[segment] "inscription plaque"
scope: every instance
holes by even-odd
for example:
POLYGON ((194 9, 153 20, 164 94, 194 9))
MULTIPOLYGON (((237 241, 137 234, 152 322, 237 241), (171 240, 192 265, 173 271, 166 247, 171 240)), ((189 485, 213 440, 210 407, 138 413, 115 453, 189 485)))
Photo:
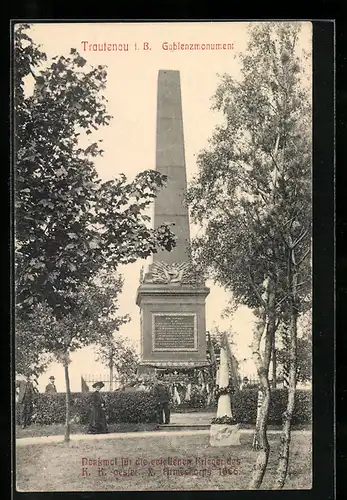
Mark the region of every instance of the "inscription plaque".
POLYGON ((161 314, 152 314, 153 350, 156 351, 193 351, 197 350, 197 337, 196 314, 177 314, 163 313, 161 314))

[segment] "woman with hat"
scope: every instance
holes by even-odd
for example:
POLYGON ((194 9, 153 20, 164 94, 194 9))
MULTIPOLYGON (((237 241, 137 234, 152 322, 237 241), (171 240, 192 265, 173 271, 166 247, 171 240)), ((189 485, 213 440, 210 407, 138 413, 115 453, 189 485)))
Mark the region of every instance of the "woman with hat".
POLYGON ((100 391, 104 386, 104 382, 95 382, 92 386, 95 390, 91 396, 91 407, 90 420, 89 424, 88 433, 99 434, 108 432, 106 420, 105 405, 102 397, 100 391))

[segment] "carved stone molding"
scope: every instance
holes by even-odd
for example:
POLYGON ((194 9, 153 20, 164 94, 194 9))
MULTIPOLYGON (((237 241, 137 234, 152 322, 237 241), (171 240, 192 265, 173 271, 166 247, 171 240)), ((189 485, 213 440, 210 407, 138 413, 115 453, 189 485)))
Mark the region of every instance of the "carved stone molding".
POLYGON ((164 284, 175 283, 186 284, 201 283, 203 282, 203 278, 192 265, 190 262, 184 262, 168 264, 160 261, 158 262, 154 262, 150 267, 150 271, 142 276, 143 283, 153 283, 164 284))

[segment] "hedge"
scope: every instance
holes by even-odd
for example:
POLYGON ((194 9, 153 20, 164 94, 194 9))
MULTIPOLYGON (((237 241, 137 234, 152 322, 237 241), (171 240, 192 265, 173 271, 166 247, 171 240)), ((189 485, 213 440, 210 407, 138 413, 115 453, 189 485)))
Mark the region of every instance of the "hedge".
MULTIPOLYGON (((102 394, 106 406, 109 423, 152 423, 156 421, 156 406, 154 398, 150 393, 143 391, 117 391, 115 392, 107 392, 102 394)), ((65 413, 66 397, 65 393, 49 394, 41 393, 36 395, 33 403, 34 409, 31 422, 39 424, 57 424, 65 422, 65 413)), ((232 401, 233 415, 238 422, 254 424, 256 419, 257 399, 258 389, 247 389, 236 392, 232 395, 232 401)), ((88 423, 91 405, 90 400, 91 393, 71 393, 71 421, 84 425, 88 423)), ((293 424, 311 422, 312 395, 310 391, 297 390, 293 424)), ((285 409, 287 400, 287 389, 282 389, 271 390, 271 400, 268 424, 282 424, 282 415, 285 409)), ((202 411, 214 411, 212 407, 206 408, 200 398, 178 408, 172 407, 173 411, 184 411, 184 406, 188 409, 198 408, 202 411)), ((19 416, 17 411, 17 421, 19 416)))
MULTIPOLYGON (((235 419, 239 422, 253 424, 255 425, 257 409, 258 389, 247 389, 235 392, 232 396, 232 406, 235 419)), ((296 390, 295 406, 292 424, 299 424, 311 422, 312 416, 312 395, 310 391, 300 390, 296 390)), ((288 389, 272 389, 268 423, 271 424, 281 424, 283 419, 283 412, 286 410, 288 389)))
MULTIPOLYGON (((109 423, 118 423, 122 422, 135 423, 151 423, 156 421, 156 409, 154 397, 144 391, 136 392, 110 392, 102 394, 105 403, 109 423)), ((36 395, 33 404, 32 423, 43 424, 56 424, 65 423, 66 401, 66 393, 49 394, 41 393, 36 395)), ((90 398, 92 393, 71 393, 71 420, 77 423, 87 424, 89 419, 91 404, 90 398)), ((19 420, 19 413, 17 410, 17 423, 19 420)))

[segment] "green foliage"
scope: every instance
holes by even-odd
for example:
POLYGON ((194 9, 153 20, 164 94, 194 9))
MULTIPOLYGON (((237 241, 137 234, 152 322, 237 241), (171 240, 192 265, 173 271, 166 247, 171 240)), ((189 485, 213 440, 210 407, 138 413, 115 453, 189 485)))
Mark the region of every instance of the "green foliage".
MULTIPOLYGON (((233 415, 237 422, 255 424, 257 412, 258 389, 246 389, 244 390, 235 392, 232 396, 232 401, 233 415)), ((293 425, 311 422, 312 418, 312 392, 303 390, 297 390, 295 396, 295 408, 292 423, 293 425)), ((282 424, 283 414, 287 405, 288 391, 285 389, 275 389, 271 391, 271 398, 268 422, 270 424, 282 424)))
MULTIPOLYGON (((117 315, 118 308, 117 297, 122 286, 122 279, 118 276, 103 274, 96 280, 86 283, 75 292, 61 292, 66 303, 70 298, 76 309, 67 311, 63 314, 59 314, 59 310, 54 310, 44 302, 33 305, 30 314, 24 316, 18 315, 18 320, 16 324, 16 362, 23 360, 26 365, 31 362, 32 357, 42 359, 42 353, 54 355, 58 361, 63 361, 67 354, 91 343, 98 342, 101 336, 117 330, 128 319, 117 315), (26 351, 30 353, 28 357, 23 358, 26 351), (24 352, 22 349, 23 345, 26 346, 24 352)), ((40 368, 41 373, 46 365, 40 368)))
POLYGON ((30 25, 18 24, 14 36, 15 175, 14 179, 16 232, 15 249, 17 336, 17 353, 27 341, 27 347, 34 350, 33 358, 28 357, 30 367, 38 372, 45 367, 35 357, 38 352, 52 352, 60 360, 68 359, 69 352, 94 342, 111 330, 115 331, 128 319, 116 315, 116 298, 121 289, 120 279, 116 274, 118 266, 147 257, 159 249, 171 249, 175 244, 174 237, 166 224, 153 230, 147 226, 149 219, 145 212, 165 182, 165 177, 154 171, 142 172, 130 183, 123 174, 114 180, 103 182, 98 177, 93 159, 101 154, 100 141, 91 141, 92 132, 109 124, 112 117, 107 113, 106 100, 103 94, 107 81, 107 72, 105 66, 89 67, 86 60, 73 48, 68 56, 55 56, 50 62, 29 36, 30 25), (28 92, 30 78, 34 85, 32 93, 28 92), (33 327, 30 332, 26 323, 33 327))
POLYGON ((122 385, 128 382, 136 376, 139 359, 133 347, 127 339, 122 337, 116 336, 115 337, 112 331, 108 336, 102 336, 99 343, 99 347, 97 351, 97 360, 102 362, 106 367, 115 369, 122 385))
POLYGON ((36 315, 32 315, 24 321, 20 316, 16 320, 15 355, 15 369, 16 373, 28 378, 34 377, 35 378, 45 372, 49 364, 52 360, 52 354, 42 352, 43 331, 40 316, 36 315))
MULTIPOLYGON (((102 394, 106 408, 108 423, 116 423, 120 422, 137 423, 156 422, 156 406, 154 398, 146 392, 137 391, 135 392, 111 392, 102 394)), ((65 423, 65 401, 66 397, 65 393, 50 394, 40 393, 34 397, 34 409, 32 417, 32 423, 43 424, 50 424, 65 423)), ((84 425, 88 424, 91 406, 91 394, 79 393, 71 393, 71 420, 77 423, 84 425)))
MULTIPOLYGON (((104 398, 109 423, 127 422, 135 423, 156 422, 155 410, 156 406, 154 397, 146 391, 115 391, 101 394, 104 398)), ((49 394, 41 393, 34 396, 34 408, 32 422, 41 424, 65 423, 65 393, 49 394)), ((232 394, 233 415, 236 421, 242 423, 255 424, 257 401, 257 389, 246 389, 232 394)), ((90 393, 71 393, 71 420, 84 426, 88 423, 90 408, 90 393)), ((312 395, 310 391, 296 390, 295 410, 292 424, 302 424, 311 422, 312 395)), ((269 424, 282 424, 282 415, 286 407, 287 393, 286 389, 277 389, 272 391, 272 400, 270 406, 269 424)), ((184 406, 188 411, 192 408, 197 408, 195 399, 192 403, 184 406)), ((201 405, 201 410, 206 411, 205 405, 201 405)), ((172 406, 173 411, 177 410, 172 406)), ((182 411, 181 406, 178 410, 182 411)))
POLYGON ((217 417, 212 419, 211 424, 218 425, 234 425, 238 423, 235 419, 226 415, 222 417, 217 417))
MULTIPOLYGON (((304 382, 312 380, 312 341, 311 336, 305 336, 297 339, 297 373, 296 377, 298 382, 304 382)), ((282 372, 288 367, 288 349, 284 348, 276 350, 278 351, 276 353, 278 366, 282 372)))
POLYGON ((107 69, 101 65, 91 69, 74 48, 68 56, 55 57, 44 65, 39 65, 47 58, 38 49, 22 27, 15 32, 15 61, 14 76, 16 92, 14 104, 16 125, 15 129, 16 251, 16 268, 18 311, 44 300, 53 308, 60 308, 63 314, 77 308, 72 296, 66 297, 63 292, 77 292, 83 283, 87 283, 104 269, 115 270, 119 264, 133 262, 139 258, 145 258, 160 248, 171 249, 175 242, 168 226, 164 225, 154 230, 148 227, 148 218, 144 213, 164 183, 166 178, 154 171, 142 172, 130 183, 123 174, 114 180, 103 182, 99 179, 92 159, 103 153, 98 142, 92 142, 88 139, 94 130, 109 124, 112 117, 107 114, 105 98, 102 94, 107 82, 107 69), (25 95, 24 79, 28 76, 34 78, 35 84, 33 94, 25 95))
POLYGON ((306 59, 296 51, 299 34, 298 25, 293 23, 262 23, 252 27, 248 51, 242 56, 241 80, 237 81, 227 74, 222 76, 214 97, 214 108, 224 115, 224 124, 216 128, 207 148, 198 155, 198 174, 189 188, 188 199, 194 220, 204 228, 204 234, 193 241, 192 250, 195 259, 207 269, 216 282, 231 290, 236 301, 254 309, 265 306, 262 298, 264 279, 270 277, 275 287, 276 302, 285 307, 291 284, 287 283, 288 247, 295 244, 297 264, 301 266, 298 287, 301 301, 305 302, 310 294, 310 264, 309 260, 311 212, 311 120, 310 96, 304 84, 306 59))

